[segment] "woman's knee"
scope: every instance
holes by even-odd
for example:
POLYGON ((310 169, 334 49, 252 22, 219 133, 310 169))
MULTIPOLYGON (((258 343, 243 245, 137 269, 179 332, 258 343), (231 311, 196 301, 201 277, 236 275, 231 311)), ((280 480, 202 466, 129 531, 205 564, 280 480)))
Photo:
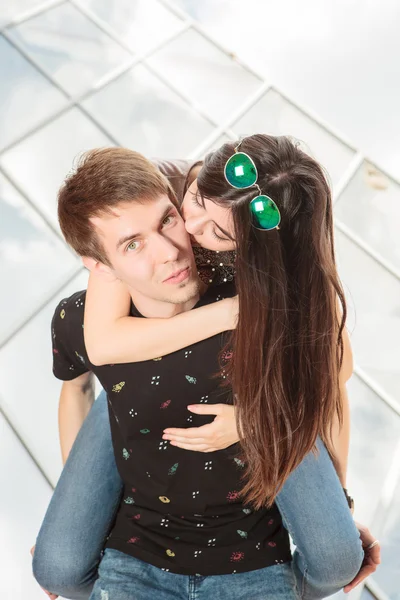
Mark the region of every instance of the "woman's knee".
POLYGON ((37 544, 34 551, 32 567, 34 577, 40 586, 48 591, 73 600, 86 600, 89 596, 94 583, 97 577, 97 570, 96 566, 89 567, 74 554, 63 552, 62 546, 58 548, 47 548, 43 551, 41 545, 37 544))
POLYGON ((315 545, 312 554, 304 557, 309 575, 312 575, 314 580, 318 580, 321 585, 335 585, 340 589, 352 581, 359 571, 363 562, 364 554, 361 541, 357 534, 347 536, 341 543, 336 541, 332 542, 330 539, 321 540, 322 543, 315 545))

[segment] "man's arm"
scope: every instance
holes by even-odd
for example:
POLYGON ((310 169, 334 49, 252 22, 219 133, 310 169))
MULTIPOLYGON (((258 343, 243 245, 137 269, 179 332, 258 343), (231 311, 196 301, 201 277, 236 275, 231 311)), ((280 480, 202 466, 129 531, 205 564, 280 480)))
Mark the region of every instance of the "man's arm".
POLYGON ((59 401, 58 420, 61 451, 63 464, 65 464, 72 446, 81 427, 94 401, 94 377, 91 372, 87 372, 72 380, 63 382, 59 401))
POLYGON ((51 324, 53 356, 53 374, 63 382, 59 402, 58 416, 60 441, 63 464, 65 463, 77 435, 93 403, 94 397, 94 379, 84 346, 83 328, 84 292, 79 292, 63 300, 56 307, 51 324))

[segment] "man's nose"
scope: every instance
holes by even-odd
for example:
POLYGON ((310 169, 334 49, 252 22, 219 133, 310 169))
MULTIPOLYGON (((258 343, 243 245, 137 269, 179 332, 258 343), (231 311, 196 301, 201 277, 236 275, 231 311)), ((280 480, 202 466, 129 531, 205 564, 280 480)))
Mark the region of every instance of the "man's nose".
POLYGON ((188 233, 192 235, 201 235, 203 234, 205 222, 204 218, 200 217, 189 217, 185 222, 185 227, 188 233))
POLYGON ((165 262, 175 261, 178 259, 180 250, 173 242, 164 236, 160 235, 158 238, 155 248, 155 252, 158 259, 165 262))

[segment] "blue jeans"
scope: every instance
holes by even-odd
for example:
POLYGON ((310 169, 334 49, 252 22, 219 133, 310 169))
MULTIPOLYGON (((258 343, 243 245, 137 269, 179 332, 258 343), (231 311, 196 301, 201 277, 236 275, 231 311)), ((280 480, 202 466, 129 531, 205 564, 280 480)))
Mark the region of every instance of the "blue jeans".
MULTIPOLYGON (((113 523, 122 492, 122 483, 116 468, 111 439, 106 396, 104 391, 95 402, 80 430, 55 490, 37 539, 33 563, 34 576, 43 588, 72 600, 88 600, 96 580, 103 547, 113 523)), ((292 567, 301 600, 319 600, 337 592, 353 579, 360 569, 364 554, 359 536, 334 467, 322 442, 318 440, 319 455, 315 457, 311 452, 290 476, 276 499, 283 521, 296 547, 293 554, 292 567)))
POLYGON ((95 584, 90 600, 208 600, 213 597, 222 600, 293 600, 298 598, 294 576, 291 568, 290 563, 275 565, 261 569, 243 573, 213 576, 189 576, 166 572, 152 565, 113 549, 106 549, 105 553, 99 568, 99 578, 95 584))

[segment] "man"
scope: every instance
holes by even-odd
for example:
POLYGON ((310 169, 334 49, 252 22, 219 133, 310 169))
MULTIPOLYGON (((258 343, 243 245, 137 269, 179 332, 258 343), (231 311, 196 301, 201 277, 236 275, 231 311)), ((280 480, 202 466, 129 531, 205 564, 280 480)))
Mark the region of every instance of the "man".
MULTIPOLYGON (((214 377, 219 370, 218 356, 225 339, 219 335, 167 356, 139 363, 95 367, 88 359, 83 336, 84 293, 80 292, 59 303, 53 319, 54 374, 67 383, 80 379, 74 390, 86 388, 93 373, 98 377, 108 394, 110 420, 116 463, 124 484, 124 491, 91 598, 121 600, 177 596, 186 593, 188 588, 218 595, 223 590, 233 598, 262 598, 265 585, 277 599, 280 591, 287 590, 286 598, 295 597, 288 536, 276 506, 255 512, 239 501, 242 463, 236 446, 212 455, 185 451, 162 439, 164 428, 172 424, 176 427, 200 426, 210 421, 209 417, 189 415, 186 406, 207 397, 209 403, 231 403, 231 390, 221 386, 222 376, 214 377)), ((167 181, 152 164, 136 153, 119 147, 88 152, 74 174, 69 177, 59 195, 60 225, 66 240, 82 258, 86 267, 102 276, 117 278, 128 286, 132 300, 132 314, 139 317, 168 317, 214 301, 223 294, 231 297, 234 293, 233 285, 205 290, 198 278, 190 242, 177 208, 174 194, 167 181)))

